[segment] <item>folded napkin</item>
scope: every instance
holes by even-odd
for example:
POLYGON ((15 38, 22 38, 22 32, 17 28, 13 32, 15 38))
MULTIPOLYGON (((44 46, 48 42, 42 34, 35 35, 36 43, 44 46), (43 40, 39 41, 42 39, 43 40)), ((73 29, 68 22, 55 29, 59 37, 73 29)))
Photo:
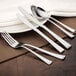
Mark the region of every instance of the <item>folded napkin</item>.
POLYGON ((27 10, 25 11, 29 11, 27 12, 32 13, 30 8, 32 4, 33 5, 39 6, 45 9, 46 10, 50 11, 51 15, 59 16, 68 17, 76 16, 76 0, 43 0, 45 1, 41 0, 17 0, 19 1, 15 0, 1 0, 0 3, 0 26, 11 25, 16 25, 21 23, 16 16, 16 13, 19 12, 18 9, 19 6, 21 6, 25 9, 27 10))
MULTIPOLYGON (((27 43, 40 47, 42 47, 48 44, 48 42, 35 32, 34 31, 30 31, 28 32, 16 34, 12 34, 13 37, 17 40, 21 42, 27 43)), ((27 50, 23 49, 14 49, 7 44, 4 40, 4 38, 3 40, 0 36, 0 63, 4 61, 9 60, 9 59, 17 57, 24 54, 26 55, 28 52, 27 50)), ((69 26, 76 29, 76 18, 56 18, 58 19, 69 26)), ((67 36, 66 35, 56 27, 52 24, 50 23, 46 23, 47 27, 49 27, 49 29, 53 30, 53 31, 63 38, 67 36)), ((39 29, 41 30, 52 39, 55 41, 56 41, 53 37, 46 32, 40 28, 39 29)), ((51 51, 55 52, 56 50, 52 48, 51 44, 50 47, 49 51, 51 51)))

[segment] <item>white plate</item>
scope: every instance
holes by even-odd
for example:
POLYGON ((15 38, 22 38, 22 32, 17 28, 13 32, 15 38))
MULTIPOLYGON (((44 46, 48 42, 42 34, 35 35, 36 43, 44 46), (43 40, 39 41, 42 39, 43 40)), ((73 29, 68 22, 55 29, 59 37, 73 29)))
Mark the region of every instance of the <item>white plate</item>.
MULTIPOLYGON (((0 0, 0 32, 4 30, 10 33, 16 33, 25 32, 31 30, 31 28, 27 27, 27 25, 22 24, 18 19, 16 16, 16 12, 17 14, 19 12, 18 7, 19 6, 21 6, 25 9, 31 14, 30 6, 33 5, 39 6, 45 9, 45 10, 49 10, 52 11, 52 10, 56 11, 60 11, 67 12, 65 11, 70 12, 68 11, 73 12, 75 12, 76 14, 76 7, 75 9, 76 5, 76 0, 0 0)), ((45 20, 41 21, 42 23, 43 24, 47 21, 45 20)))

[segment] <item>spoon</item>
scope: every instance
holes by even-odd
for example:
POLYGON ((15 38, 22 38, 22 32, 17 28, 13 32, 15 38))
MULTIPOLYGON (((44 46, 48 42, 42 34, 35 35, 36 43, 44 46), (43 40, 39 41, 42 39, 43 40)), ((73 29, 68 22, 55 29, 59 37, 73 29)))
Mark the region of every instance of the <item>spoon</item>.
MULTIPOLYGON (((67 49, 68 49, 72 46, 70 44, 63 39, 58 35, 56 34, 48 28, 45 30, 52 35, 54 38, 55 36, 55 40, 56 39, 67 49)), ((31 7, 32 11, 34 11, 33 7, 32 9, 31 7)), ((33 13, 37 14, 34 12, 33 12, 33 13)), ((40 16, 40 18, 41 18, 41 17, 40 16)))
POLYGON ((64 24, 56 19, 55 19, 56 18, 50 17, 50 15, 47 14, 47 12, 43 9, 41 7, 31 6, 31 9, 34 15, 37 19, 47 19, 49 22, 53 23, 55 26, 58 27, 60 30, 63 31, 68 37, 73 38, 75 36, 71 33, 70 32, 75 32, 75 29, 71 28, 70 27, 64 24), (63 26, 62 27, 55 23, 56 22, 63 26), (65 27, 67 30, 64 29, 65 27), (54 23, 53 21, 55 21, 54 23), (64 27, 63 29, 62 27, 64 27), (67 30, 69 30, 68 32, 67 30), (52 20, 54 20, 52 21, 52 20), (71 31, 69 32, 69 31, 71 31))

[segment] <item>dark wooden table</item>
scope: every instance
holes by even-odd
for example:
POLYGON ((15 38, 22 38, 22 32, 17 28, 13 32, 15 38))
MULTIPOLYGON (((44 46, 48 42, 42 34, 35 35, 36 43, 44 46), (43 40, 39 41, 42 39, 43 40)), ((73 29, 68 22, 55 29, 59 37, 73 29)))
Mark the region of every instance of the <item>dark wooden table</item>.
MULTIPOLYGON (((47 65, 41 61, 33 55, 31 53, 27 53, 27 54, 17 57, 13 59, 11 59, 7 61, 0 64, 0 76, 76 76, 76 36, 75 38, 71 40, 72 39, 65 39, 68 41, 72 44, 72 48, 63 53, 63 54, 67 55, 66 56, 65 60, 59 60, 55 58, 48 56, 47 56, 44 54, 41 55, 45 56, 50 59, 53 60, 53 64, 49 65, 47 65)), ((47 46, 43 46, 42 48, 49 50, 49 45, 45 45, 47 46)))
MULTIPOLYGON (((72 48, 68 50, 64 50, 66 51, 62 54, 66 55, 66 58, 63 60, 59 60, 55 58, 44 54, 40 52, 39 53, 44 56, 53 61, 54 62, 50 65, 48 65, 44 63, 35 56, 32 54, 28 52, 25 54, 25 53, 22 55, 18 56, 14 58, 12 58, 4 62, 0 63, 0 76, 76 76, 76 37, 73 39, 68 39, 70 38, 64 39, 67 41, 72 44, 72 48)), ((37 38, 36 39, 32 38, 31 43, 34 43, 35 44, 38 39, 38 42, 41 38, 41 41, 40 41, 42 45, 44 42, 47 44, 41 47, 42 48, 50 51, 50 45, 45 42, 47 41, 43 40, 40 36, 35 35, 36 36, 32 36, 37 38)), ((74 26, 73 28, 75 27, 76 30, 76 18, 66 18, 62 19, 64 18, 61 19, 59 18, 61 21, 69 25, 73 25, 70 27, 74 26)), ((2 42, 0 43, 4 44, 4 48, 6 46, 8 46, 6 43, 5 45, 3 41, 0 40, 2 42)), ((27 39, 28 38, 28 34, 27 33, 27 38, 26 38, 29 43, 29 39, 31 38, 27 39)), ((39 41, 37 45, 40 47, 40 44, 39 41)), ((18 39, 22 38, 22 36, 17 36, 20 38, 18 39)), ((9 50, 9 47, 6 49, 5 50, 6 52, 8 48, 9 50)), ((56 29, 55 29, 55 31, 60 31, 56 29)), ((35 33, 31 32, 33 33, 32 35, 35 33)), ((25 38, 26 34, 24 37, 25 38)), ((2 45, 1 46, 3 47, 3 45, 2 45)), ((25 39, 23 40, 25 41, 25 39)), ((53 30, 53 27, 52 28, 53 30)))

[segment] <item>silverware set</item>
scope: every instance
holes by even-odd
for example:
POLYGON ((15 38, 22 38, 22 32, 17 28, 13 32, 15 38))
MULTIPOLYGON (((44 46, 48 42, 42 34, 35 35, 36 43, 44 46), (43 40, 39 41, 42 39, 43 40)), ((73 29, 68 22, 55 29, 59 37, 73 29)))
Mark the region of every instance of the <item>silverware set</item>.
MULTIPOLYGON (((21 7, 19 7, 19 11, 21 12, 21 14, 19 13, 18 12, 17 17, 26 25, 32 29, 45 39, 49 43, 53 46, 54 49, 55 47, 56 51, 58 51, 60 53, 64 52, 65 49, 68 49, 72 46, 72 45, 63 39, 58 35, 51 30, 46 26, 39 21, 39 20, 44 19, 45 19, 52 23, 53 24, 59 29, 65 33, 68 37, 73 38, 76 36, 71 33, 74 33, 75 31, 76 30, 64 24, 53 17, 52 18, 49 14, 48 16, 48 12, 41 8, 42 7, 31 6, 31 8, 33 15, 29 14, 26 10, 21 7), (36 25, 42 28, 55 38, 57 40, 61 43, 61 46, 62 44, 65 48, 64 50, 64 48, 59 45, 47 36, 41 31, 36 27, 36 25), (58 25, 59 24, 61 25, 58 25)), ((38 50, 38 51, 42 52, 46 54, 62 60, 63 59, 65 58, 65 55, 58 54, 51 52, 45 50, 30 44, 21 43, 14 39, 10 34, 6 32, 2 32, 1 35, 10 46, 16 49, 17 48, 21 47, 27 50, 38 57, 39 58, 44 62, 47 64, 51 64, 52 62, 52 61, 48 59, 37 53, 29 48, 27 47, 31 47, 38 50)))

